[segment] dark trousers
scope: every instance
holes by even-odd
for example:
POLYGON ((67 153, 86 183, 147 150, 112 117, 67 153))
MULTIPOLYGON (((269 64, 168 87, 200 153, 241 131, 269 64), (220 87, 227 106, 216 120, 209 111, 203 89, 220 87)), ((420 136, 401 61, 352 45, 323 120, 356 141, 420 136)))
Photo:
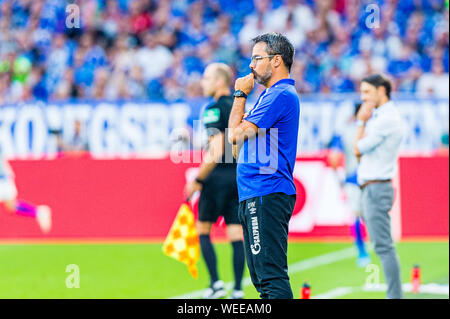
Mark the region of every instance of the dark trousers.
POLYGON ((245 252, 246 252, 247 263, 252 281, 257 291, 259 292, 262 299, 292 299, 293 295, 289 281, 287 262, 288 225, 293 211, 296 199, 296 195, 288 195, 281 193, 275 193, 264 196, 256 197, 240 202, 239 207, 239 219, 243 227, 245 252))

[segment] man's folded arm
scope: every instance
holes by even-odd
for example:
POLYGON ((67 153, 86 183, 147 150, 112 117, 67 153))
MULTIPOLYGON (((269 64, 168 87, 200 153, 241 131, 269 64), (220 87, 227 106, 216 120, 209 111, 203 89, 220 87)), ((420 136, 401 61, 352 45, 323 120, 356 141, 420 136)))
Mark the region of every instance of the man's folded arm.
POLYGON ((357 150, 360 155, 364 154, 370 151, 380 144, 382 141, 384 137, 381 133, 382 132, 376 132, 365 136, 357 141, 355 145, 357 150))
POLYGON ((257 126, 253 123, 249 121, 243 120, 237 127, 233 128, 230 127, 228 130, 228 140, 230 144, 239 144, 243 143, 246 139, 250 138, 256 135, 258 130, 258 126, 257 126))

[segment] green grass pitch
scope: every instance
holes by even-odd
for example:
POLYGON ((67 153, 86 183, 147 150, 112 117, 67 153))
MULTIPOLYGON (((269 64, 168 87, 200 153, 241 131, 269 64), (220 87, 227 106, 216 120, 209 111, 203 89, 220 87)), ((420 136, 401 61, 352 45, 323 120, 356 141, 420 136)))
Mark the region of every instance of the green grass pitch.
MULTIPOLYGON (((164 255, 161 249, 163 244, 0 244, 0 298, 168 298, 187 295, 198 296, 198 291, 207 287, 209 279, 203 260, 199 259, 199 278, 195 279, 190 276, 185 265, 164 255), (79 267, 80 288, 67 288, 66 281, 73 272, 66 272, 66 266, 74 264, 79 267)), ((330 263, 298 269, 289 275, 295 298, 299 298, 300 287, 306 279, 312 286, 312 296, 326 293, 340 287, 352 287, 356 289, 335 298, 385 298, 384 292, 368 292, 360 289, 365 283, 369 274, 365 268, 356 267, 356 257, 351 256, 330 263)), ((396 245, 402 265, 402 278, 404 283, 410 282, 410 269, 416 263, 420 264, 422 271, 422 283, 449 284, 449 246, 448 242, 401 242, 396 245)), ((288 264, 293 265, 315 257, 353 247, 351 243, 297 242, 290 242, 288 250, 288 264)), ((232 251, 230 244, 220 243, 216 246, 220 278, 226 282, 232 282, 233 278, 231 257, 232 251)), ((404 298, 449 298, 448 294, 421 293, 417 294, 406 293, 404 298)), ((258 298, 258 294, 251 284, 246 284, 244 290, 247 298, 258 298)), ((372 264, 380 265, 379 261, 372 250, 372 264)), ((243 278, 249 276, 247 268, 243 278)), ((381 283, 384 279, 381 272, 381 283)))

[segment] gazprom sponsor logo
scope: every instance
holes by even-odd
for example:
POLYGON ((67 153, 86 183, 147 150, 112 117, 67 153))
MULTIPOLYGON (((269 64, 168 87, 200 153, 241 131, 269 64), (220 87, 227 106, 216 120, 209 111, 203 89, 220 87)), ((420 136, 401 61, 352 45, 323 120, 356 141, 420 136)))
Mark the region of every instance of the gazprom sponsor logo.
POLYGON ((255 216, 251 218, 252 228, 253 239, 253 243, 250 247, 253 255, 258 255, 261 249, 260 240, 259 229, 258 220, 256 216, 255 216))

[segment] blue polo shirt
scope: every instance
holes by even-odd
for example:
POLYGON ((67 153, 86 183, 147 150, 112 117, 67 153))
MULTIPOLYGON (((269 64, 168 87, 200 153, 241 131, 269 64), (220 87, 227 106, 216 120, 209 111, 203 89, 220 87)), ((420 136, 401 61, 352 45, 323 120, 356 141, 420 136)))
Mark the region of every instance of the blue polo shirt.
POLYGON ((239 153, 237 172, 237 182, 240 202, 250 198, 281 192, 290 195, 297 194, 293 178, 293 172, 296 158, 300 111, 299 98, 294 86, 295 81, 291 79, 282 79, 261 93, 256 103, 245 120, 254 123, 260 130, 256 136, 245 140, 239 153))

